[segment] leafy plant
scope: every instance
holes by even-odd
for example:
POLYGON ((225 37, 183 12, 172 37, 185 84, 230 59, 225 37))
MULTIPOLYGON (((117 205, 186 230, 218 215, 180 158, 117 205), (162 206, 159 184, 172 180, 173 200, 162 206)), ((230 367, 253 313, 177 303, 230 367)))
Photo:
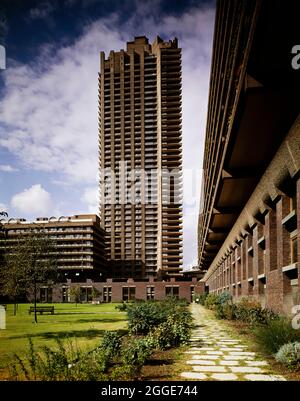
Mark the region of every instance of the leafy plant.
POLYGON ((275 356, 275 359, 283 364, 292 370, 299 370, 300 368, 300 342, 294 342, 292 343, 284 344, 278 351, 275 356))
POLYGON ((236 305, 232 303, 227 303, 223 305, 222 306, 222 313, 223 319, 232 320, 236 319, 235 318, 235 315, 236 305))
POLYGON ((210 293, 212 294, 208 294, 205 300, 205 304, 204 302, 205 307, 209 308, 210 309, 214 309, 216 305, 218 302, 218 295, 216 294, 210 293))
POLYGON ((22 358, 18 355, 15 355, 15 361, 11 368, 11 378, 16 380, 20 379, 31 380, 54 381, 66 380, 71 381, 94 380, 108 380, 108 376, 104 372, 106 368, 106 356, 100 348, 88 353, 79 350, 75 344, 71 342, 64 343, 57 339, 57 347, 53 349, 47 346, 42 347, 39 352, 34 348, 32 340, 29 338, 29 346, 27 355, 22 358))
POLYGON ((161 323, 165 322, 170 314, 179 313, 184 309, 183 304, 176 300, 171 298, 164 301, 158 301, 136 302, 131 304, 127 306, 127 310, 129 326, 130 331, 135 334, 147 334, 152 328, 156 327, 161 323))
POLYGON ((130 339, 124 348, 123 348, 121 353, 123 366, 126 366, 127 373, 131 372, 129 373, 134 377, 136 377, 140 371, 143 365, 153 352, 153 348, 152 343, 148 341, 144 338, 136 338, 134 339, 130 339))
POLYGON ((204 305, 205 303, 206 298, 208 294, 206 293, 202 294, 198 294, 196 292, 193 296, 193 301, 198 304, 204 305))
POLYGON ((118 305, 114 308, 122 312, 126 311, 127 309, 127 303, 123 301, 121 305, 118 305))
POLYGON ((231 301, 232 301, 232 295, 227 291, 226 291, 222 292, 222 293, 218 295, 217 304, 221 304, 222 305, 231 301))
POLYGON ((162 323, 151 332, 150 336, 156 348, 163 349, 167 349, 173 347, 177 347, 188 342, 190 338, 191 332, 191 328, 190 324, 191 318, 188 313, 183 313, 179 315, 170 315, 164 323, 162 323))
POLYGON ((114 360, 120 353, 121 345, 122 347, 122 342, 121 337, 118 332, 108 331, 106 331, 103 336, 102 341, 100 346, 103 356, 103 370, 104 372, 107 368, 108 364, 114 360))
POLYGON ((76 304, 76 308, 77 306, 77 304, 81 302, 81 297, 80 299, 81 293, 81 289, 79 285, 74 285, 76 286, 72 286, 69 291, 70 291, 70 295, 73 299, 76 304))
POLYGON ((283 317, 273 320, 269 321, 266 325, 259 325, 253 329, 254 334, 257 340, 266 351, 274 355, 283 345, 288 343, 300 341, 300 331, 293 328, 290 319, 283 317))

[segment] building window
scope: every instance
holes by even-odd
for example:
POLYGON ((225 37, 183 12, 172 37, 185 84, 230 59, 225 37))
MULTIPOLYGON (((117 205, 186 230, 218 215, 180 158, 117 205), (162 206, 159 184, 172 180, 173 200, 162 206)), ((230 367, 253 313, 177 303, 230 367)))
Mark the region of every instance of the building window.
POLYGON ((128 301, 135 300, 135 287, 124 287, 122 288, 123 294, 122 298, 123 300, 124 301, 128 301))
POLYGON ((41 288, 40 289, 40 302, 43 303, 52 303, 52 288, 47 287, 43 287, 41 288))
POLYGON ((166 289, 166 296, 173 296, 177 298, 178 300, 179 296, 179 286, 167 286, 166 289))
POLYGON ((70 302, 70 298, 69 289, 68 287, 62 287, 62 302, 65 303, 70 302))
POLYGON ((153 300, 155 297, 155 288, 154 286, 150 286, 148 287, 147 288, 147 300, 153 300))
POLYGON ((83 302, 91 302, 92 300, 92 287, 80 287, 80 301, 83 302))
POLYGON ((193 299, 195 292, 195 288, 196 287, 192 286, 190 288, 190 296, 191 301, 192 303, 193 299))
POLYGON ((103 290, 103 301, 106 302, 111 302, 112 292, 112 287, 104 287, 103 290))

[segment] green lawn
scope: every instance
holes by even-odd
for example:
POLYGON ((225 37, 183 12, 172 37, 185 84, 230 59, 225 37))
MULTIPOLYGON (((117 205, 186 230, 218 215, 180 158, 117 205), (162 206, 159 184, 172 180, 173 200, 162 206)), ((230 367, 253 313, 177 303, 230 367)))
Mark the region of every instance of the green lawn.
POLYGON ((55 345, 55 338, 59 339, 68 338, 74 340, 80 348, 92 348, 99 344, 104 331, 109 330, 127 330, 126 312, 120 312, 114 308, 118 304, 102 304, 98 305, 86 304, 67 304, 53 304, 55 308, 55 314, 38 314, 38 323, 34 324, 34 314, 28 314, 30 304, 19 304, 17 315, 13 317, 13 305, 8 305, 6 317, 6 330, 0 330, 0 379, 6 376, 5 372, 15 352, 21 355, 27 350, 28 340, 29 335, 32 339, 34 344, 37 348, 43 345, 55 345))

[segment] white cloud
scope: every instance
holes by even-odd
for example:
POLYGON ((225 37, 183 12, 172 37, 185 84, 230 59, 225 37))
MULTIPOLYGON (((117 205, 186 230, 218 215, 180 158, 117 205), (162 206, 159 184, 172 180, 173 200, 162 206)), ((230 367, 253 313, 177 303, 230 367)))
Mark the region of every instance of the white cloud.
POLYGON ((0 165, 0 171, 5 172, 14 172, 18 171, 18 169, 9 165, 0 165))
POLYGON ((99 215, 99 190, 97 186, 96 187, 92 187, 86 188, 81 198, 81 201, 87 205, 87 210, 88 208, 89 213, 91 213, 99 215))
POLYGON ((50 48, 48 57, 44 57, 48 49, 42 51, 43 57, 38 58, 33 65, 17 65, 4 71, 5 95, 0 103, 0 112, 3 125, 0 125, 0 145, 5 147, 16 155, 27 168, 44 171, 60 173, 65 179, 75 182, 83 182, 96 183, 97 174, 98 130, 98 91, 99 51, 104 49, 107 53, 111 48, 120 48, 124 42, 120 40, 118 33, 111 31, 107 28, 108 22, 102 21, 87 27, 82 37, 70 46, 59 48, 55 54, 50 48))
MULTIPOLYGON (((77 183, 91 188, 97 184, 98 132, 98 93, 97 83, 99 67, 99 51, 104 50, 107 56, 110 50, 118 50, 125 47, 128 40, 132 40, 134 36, 147 35, 152 42, 158 33, 166 40, 177 36, 182 49, 183 109, 183 169, 201 169, 205 131, 214 13, 213 7, 202 7, 190 9, 180 16, 160 16, 160 1, 156 0, 153 5, 151 1, 136 2, 136 11, 133 16, 124 21, 123 16, 115 14, 86 26, 80 38, 71 44, 55 49, 49 45, 40 49, 40 56, 30 65, 19 64, 4 71, 5 95, 0 103, 0 111, 3 127, 0 123, 0 146, 4 146, 18 157, 26 168, 55 173, 56 180, 71 184, 77 183)), ((184 215, 193 217, 184 218, 184 265, 189 265, 194 260, 197 253, 197 239, 198 203, 184 210, 184 215)), ((83 200, 89 209, 98 212, 92 189, 83 192, 83 200)), ((184 205, 190 203, 189 194, 184 192, 184 205)), ((200 179, 193 192, 200 196, 200 179)))
POLYGON ((39 215, 39 214, 47 216, 52 209, 52 201, 50 193, 45 190, 40 184, 36 184, 13 196, 11 200, 11 207, 15 209, 16 211, 25 215, 39 215))
MULTIPOLYGON (((8 208, 6 207, 8 206, 3 203, 0 203, 0 212, 7 212, 8 208)), ((0 216, 1 219, 3 217, 1 216, 0 216)))

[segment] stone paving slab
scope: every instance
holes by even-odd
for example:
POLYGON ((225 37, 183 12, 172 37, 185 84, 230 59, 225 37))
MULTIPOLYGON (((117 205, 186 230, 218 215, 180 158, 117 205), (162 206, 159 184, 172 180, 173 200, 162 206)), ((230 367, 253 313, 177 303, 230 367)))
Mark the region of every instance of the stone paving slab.
POLYGON ((246 361, 246 364, 250 366, 268 366, 268 363, 265 361, 246 361))
POLYGON ((225 361, 227 360, 223 361, 225 360, 221 360, 219 363, 221 364, 219 365, 228 366, 237 366, 239 365, 239 361, 229 360, 225 361))
POLYGON ((230 367, 229 370, 230 368, 233 373, 263 373, 263 370, 259 367, 241 366, 237 366, 239 367, 230 367))
POLYGON ((283 376, 279 375, 275 375, 257 374, 249 374, 244 376, 246 380, 255 381, 286 381, 286 380, 283 376))
POLYGON ((234 381, 238 379, 238 378, 235 374, 229 373, 215 373, 211 375, 211 379, 212 378, 216 380, 223 381, 234 381))
POLYGON ((207 379, 207 375, 202 373, 192 372, 182 372, 181 375, 184 379, 185 378, 193 380, 203 380, 207 379))
POLYGON ((194 371, 201 372, 227 372, 226 368, 222 366, 203 366, 193 365, 192 367, 194 371))
POLYGON ((242 340, 234 338, 231 333, 227 332, 221 322, 215 321, 205 308, 199 305, 192 304, 192 311, 195 322, 198 326, 193 332, 190 343, 190 347, 185 353, 187 357, 186 366, 186 371, 181 373, 181 377, 192 380, 203 380, 234 381, 238 380, 259 381, 285 381, 286 379, 282 376, 269 373, 270 367, 267 362, 261 359, 255 352, 249 351, 246 345, 242 344, 242 340))
POLYGON ((253 360, 253 356, 249 356, 245 355, 247 356, 237 355, 232 355, 228 354, 230 355, 224 355, 223 359, 224 358, 226 360, 239 360, 244 361, 249 360, 253 360))
POLYGON ((195 359, 213 360, 217 360, 220 358, 216 355, 200 355, 196 354, 198 355, 193 355, 192 358, 195 359))
POLYGON ((194 365, 216 365, 216 362, 212 360, 192 359, 194 360, 190 360, 186 361, 187 364, 194 365))

